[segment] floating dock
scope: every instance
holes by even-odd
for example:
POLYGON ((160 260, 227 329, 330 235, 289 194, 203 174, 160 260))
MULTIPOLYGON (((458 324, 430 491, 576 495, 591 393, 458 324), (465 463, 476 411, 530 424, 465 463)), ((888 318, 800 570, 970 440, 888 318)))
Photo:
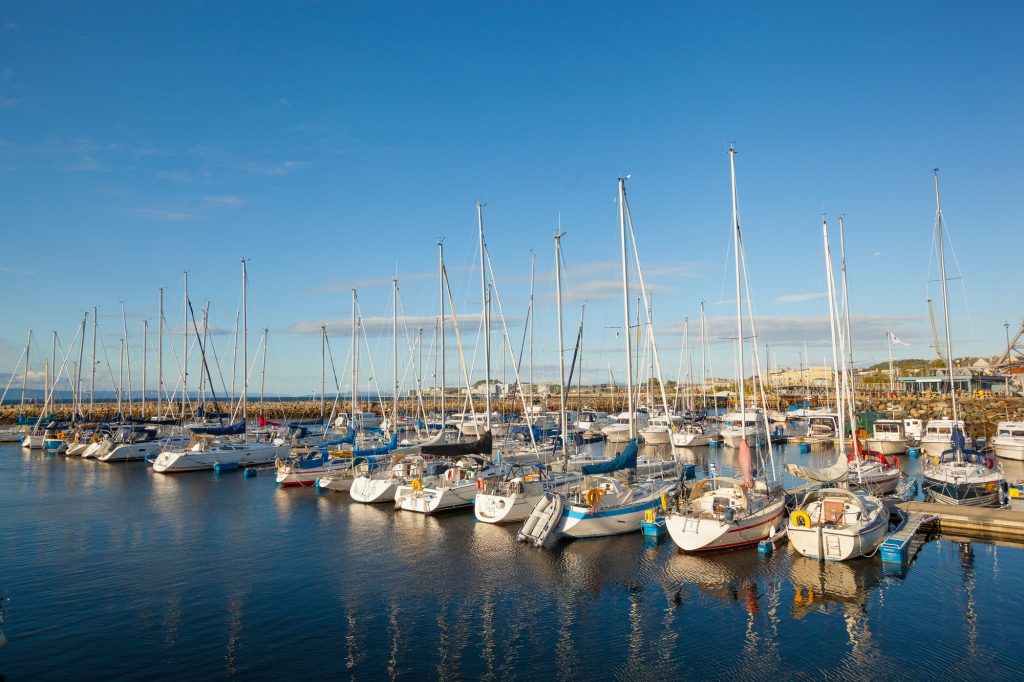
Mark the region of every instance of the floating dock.
POLYGON ((1001 539, 1019 542, 1024 542, 1024 511, 978 507, 945 505, 941 504, 911 501, 897 505, 904 511, 911 515, 918 514, 937 517, 937 522, 941 531, 958 533, 970 537, 989 539, 1001 539))
POLYGON ((919 533, 923 526, 933 523, 939 519, 939 514, 920 512, 908 512, 906 522, 901 529, 887 537, 880 547, 882 562, 904 565, 910 561, 923 543, 924 539, 919 533))

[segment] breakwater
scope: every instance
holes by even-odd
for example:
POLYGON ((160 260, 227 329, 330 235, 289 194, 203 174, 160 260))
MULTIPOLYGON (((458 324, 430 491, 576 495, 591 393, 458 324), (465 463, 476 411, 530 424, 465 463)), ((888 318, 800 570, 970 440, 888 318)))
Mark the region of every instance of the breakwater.
MULTIPOLYGON (((958 404, 970 434, 975 437, 994 435, 997 423, 1006 420, 1024 420, 1024 397, 976 396, 961 396, 958 404)), ((857 412, 874 412, 880 417, 929 419, 951 417, 950 400, 941 396, 858 396, 857 412)), ((251 416, 262 414, 268 419, 315 419, 321 417, 321 406, 318 400, 299 399, 266 401, 261 405, 257 402, 250 402, 249 411, 251 416)), ((568 400, 568 409, 588 408, 612 413, 624 409, 624 396, 607 393, 574 393, 568 400)), ((446 402, 448 413, 484 410, 484 401, 478 397, 471 408, 468 400, 452 395, 446 402)), ((523 412, 523 404, 520 400, 496 399, 491 408, 506 414, 523 412)), ((112 418, 117 412, 117 402, 105 402, 94 405, 93 416, 98 419, 112 418)), ((0 423, 9 424, 15 421, 19 413, 18 405, 0 406, 0 423)), ((336 404, 328 403, 324 409, 324 414, 351 412, 349 401, 340 401, 336 404)), ((52 411, 57 418, 71 418, 72 405, 58 403, 52 411)), ((534 401, 544 409, 558 410, 557 396, 534 401)), ((425 400, 421 403, 428 413, 440 410, 440 400, 425 400)), ((358 406, 363 410, 381 413, 381 404, 377 402, 363 402, 358 406)), ((400 401, 401 408, 418 411, 420 402, 407 398, 400 401)), ((136 403, 130 413, 136 417, 141 416, 140 405, 136 403)), ((38 406, 33 406, 25 410, 28 415, 38 415, 38 406)), ((155 402, 147 403, 147 416, 154 414, 155 402)), ((786 407, 786 401, 778 402, 769 395, 769 403, 786 407)))

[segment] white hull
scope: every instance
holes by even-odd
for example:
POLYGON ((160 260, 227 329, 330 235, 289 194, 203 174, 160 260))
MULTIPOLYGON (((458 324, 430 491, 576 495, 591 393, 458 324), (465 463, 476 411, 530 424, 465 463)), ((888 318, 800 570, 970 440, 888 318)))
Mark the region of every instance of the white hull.
POLYGON ((279 458, 287 457, 291 448, 290 444, 274 445, 259 443, 227 443, 206 448, 182 450, 167 450, 160 453, 154 462, 153 469, 159 473, 172 473, 213 469, 215 465, 236 465, 240 467, 268 464, 279 458))
POLYGON ((171 439, 164 441, 151 441, 142 443, 126 444, 120 444, 99 455, 94 455, 97 460, 110 462, 117 461, 130 461, 143 460, 148 456, 160 453, 163 449, 175 449, 187 446, 189 439, 185 437, 171 439))
POLYGON ((486 523, 498 524, 524 521, 530 514, 545 494, 543 486, 538 486, 536 490, 514 495, 477 494, 474 509, 477 520, 486 523))
POLYGON ((712 435, 707 433, 698 434, 681 432, 676 432, 672 434, 672 440, 673 444, 679 447, 699 447, 709 445, 713 439, 712 435))
POLYGON ((629 425, 615 424, 604 428, 602 431, 609 443, 627 443, 630 439, 630 430, 629 425))
POLYGON ((26 434, 22 442, 22 447, 28 449, 42 449, 44 440, 43 435, 38 435, 26 434))
POLYGON ((785 511, 785 499, 781 497, 755 514, 729 523, 712 518, 679 514, 670 514, 665 519, 669 535, 679 548, 689 552, 708 551, 729 549, 757 543, 771 535, 773 529, 777 529, 781 522, 785 511))
POLYGON ((371 504, 377 503, 394 502, 395 498, 395 493, 401 482, 396 479, 376 479, 365 476, 360 476, 352 481, 349 492, 351 499, 356 502, 371 504))
MULTIPOLYGON (((875 551, 884 539, 888 530, 888 524, 885 522, 877 524, 867 532, 861 533, 839 529, 822 529, 821 543, 825 560, 844 561, 870 554, 875 551)), ((787 531, 789 541, 801 555, 814 559, 819 558, 819 527, 807 528, 790 525, 787 531)))
POLYGON ((995 455, 1003 459, 1019 461, 1024 460, 1024 442, 1000 442, 998 436, 993 442, 993 450, 995 455))
POLYGON ((878 497, 836 489, 827 489, 820 491, 812 491, 798 509, 791 515, 787 528, 788 539, 794 548, 802 555, 809 558, 836 561, 844 561, 873 553, 884 539, 888 532, 889 512, 878 497), (796 522, 798 514, 803 514, 810 520, 809 524, 796 522))
POLYGON ((727 447, 738 448, 742 440, 746 439, 748 445, 755 447, 764 443, 766 440, 763 433, 754 433, 748 430, 746 434, 740 433, 737 429, 736 431, 728 430, 723 430, 721 434, 724 443, 727 447))
POLYGON ((653 445, 664 445, 670 443, 672 432, 668 429, 664 427, 647 427, 640 430, 640 435, 642 436, 645 443, 653 445))
POLYGON ((889 439, 867 438, 866 443, 867 449, 887 455, 901 455, 907 453, 908 441, 905 439, 889 439))
POLYGON ((97 458, 109 452, 114 446, 112 441, 109 438, 105 438, 97 442, 92 443, 80 454, 83 459, 97 458))
POLYGON ((395 505, 396 509, 428 514, 472 506, 478 491, 476 481, 471 479, 448 487, 427 487, 420 491, 415 491, 409 486, 400 486, 395 493, 395 505))
POLYGON ((80 456, 92 445, 91 441, 87 441, 83 442, 70 443, 65 453, 66 456, 80 456))
POLYGON ((560 521, 556 529, 557 537, 577 538, 601 537, 636 532, 640 530, 646 512, 661 506, 661 495, 671 493, 675 483, 651 485, 643 489, 638 486, 632 488, 633 494, 621 504, 592 507, 573 501, 565 500, 560 521))

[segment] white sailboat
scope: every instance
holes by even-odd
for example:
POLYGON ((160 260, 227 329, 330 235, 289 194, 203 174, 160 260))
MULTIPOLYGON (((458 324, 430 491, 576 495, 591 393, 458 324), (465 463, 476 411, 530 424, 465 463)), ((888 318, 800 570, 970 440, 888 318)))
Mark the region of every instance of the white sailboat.
MULTIPOLYGON (((244 467, 271 463, 288 455, 291 449, 291 444, 257 440, 249 441, 243 431, 242 440, 235 441, 208 434, 196 434, 184 447, 163 449, 153 462, 153 471, 160 473, 173 473, 198 470, 213 469, 218 465, 244 467)), ((242 258, 243 345, 243 358, 247 358, 247 292, 246 259, 242 258)), ((247 421, 248 372, 243 370, 242 422, 243 428, 247 421)), ((186 285, 186 312, 188 309, 187 289, 186 285)))
MULTIPOLYGON (((1003 504, 1006 484, 1001 465, 991 458, 984 458, 969 448, 966 433, 959 418, 959 409, 953 375, 953 361, 950 328, 947 278, 944 259, 943 223, 939 191, 938 174, 935 170, 936 224, 946 343, 946 358, 952 414, 949 448, 934 456, 926 457, 922 468, 923 478, 922 486, 926 499, 944 504, 970 506, 995 506, 1003 504)), ((922 446, 929 434, 922 437, 922 446)))
POLYGON ((755 543, 774 535, 783 517, 785 509, 785 494, 779 484, 769 484, 767 479, 755 482, 749 436, 764 432, 764 418, 758 410, 748 412, 743 377, 743 344, 741 268, 743 245, 739 216, 735 169, 735 148, 729 147, 732 195, 733 235, 735 258, 739 363, 738 398, 739 408, 738 419, 730 427, 738 429, 735 434, 722 434, 728 444, 733 437, 733 446, 738 448, 738 462, 742 478, 718 477, 712 468, 713 477, 697 483, 679 509, 665 515, 666 529, 675 544, 685 551, 704 551, 734 548, 755 543))

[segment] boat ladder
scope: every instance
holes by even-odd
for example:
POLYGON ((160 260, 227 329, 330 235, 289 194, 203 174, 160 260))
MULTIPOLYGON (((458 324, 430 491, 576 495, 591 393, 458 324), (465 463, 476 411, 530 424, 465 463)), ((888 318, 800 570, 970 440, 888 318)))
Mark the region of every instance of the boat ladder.
POLYGON ((919 532, 924 525, 930 524, 938 519, 939 515, 920 512, 910 512, 905 524, 898 530, 891 534, 885 539, 880 547, 880 552, 883 563, 906 564, 917 551, 923 543, 923 539, 919 538, 919 532))

